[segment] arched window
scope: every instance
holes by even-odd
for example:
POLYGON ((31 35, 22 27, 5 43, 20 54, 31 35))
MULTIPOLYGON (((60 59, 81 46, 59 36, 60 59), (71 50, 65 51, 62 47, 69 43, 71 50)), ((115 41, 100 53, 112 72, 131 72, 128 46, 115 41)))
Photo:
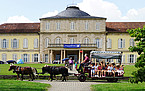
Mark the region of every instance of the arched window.
POLYGON ((134 44, 134 39, 130 39, 130 46, 132 46, 133 47, 135 43, 134 44))
POLYGON ((61 44, 61 39, 60 38, 56 38, 55 43, 57 44, 61 44))
POLYGON ((96 47, 98 48, 102 48, 102 39, 96 38, 95 41, 96 47))
POLYGON ((118 48, 125 48, 125 39, 118 39, 118 48))
POLYGON ((19 40, 18 39, 14 39, 12 40, 11 38, 11 47, 14 48, 18 48, 19 46, 19 40))
POLYGON ((70 38, 70 44, 74 44, 74 38, 70 38))
POLYGON ((111 48, 112 46, 112 41, 109 37, 107 40, 107 48, 111 48))
POLYGON ((49 44, 50 41, 49 38, 46 38, 45 41, 45 48, 47 48, 49 44))
POLYGON ((28 39, 25 38, 23 41, 23 48, 28 48, 28 39))
POLYGON ((34 39, 34 48, 38 48, 38 39, 36 39, 38 38, 34 39))
POLYGON ((87 38, 84 39, 84 44, 89 44, 89 39, 87 38))
POLYGON ((1 48, 7 48, 7 40, 5 39, 3 39, 3 47, 1 48))

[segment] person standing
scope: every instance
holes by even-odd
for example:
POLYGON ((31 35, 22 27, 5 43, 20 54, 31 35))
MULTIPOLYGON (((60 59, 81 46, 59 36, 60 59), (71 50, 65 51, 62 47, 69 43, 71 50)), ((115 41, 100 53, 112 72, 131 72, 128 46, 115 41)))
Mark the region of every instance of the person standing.
POLYGON ((70 57, 69 62, 69 67, 71 71, 73 68, 73 62, 72 57, 70 57))

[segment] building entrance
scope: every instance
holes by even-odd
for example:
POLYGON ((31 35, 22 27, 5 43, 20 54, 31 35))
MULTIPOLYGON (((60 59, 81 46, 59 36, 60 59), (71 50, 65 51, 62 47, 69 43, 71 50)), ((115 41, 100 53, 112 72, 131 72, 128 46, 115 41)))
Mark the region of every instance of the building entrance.
POLYGON ((72 60, 76 61, 74 62, 79 61, 77 59, 77 55, 67 55, 68 58, 72 57, 72 60))

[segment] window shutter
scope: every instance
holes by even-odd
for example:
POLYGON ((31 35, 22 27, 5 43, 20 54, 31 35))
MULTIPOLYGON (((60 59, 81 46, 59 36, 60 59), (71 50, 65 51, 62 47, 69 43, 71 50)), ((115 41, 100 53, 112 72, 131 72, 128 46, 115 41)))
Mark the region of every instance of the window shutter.
POLYGON ((40 62, 40 54, 38 54, 38 62, 40 62))
POLYGON ((21 58, 24 62, 23 55, 23 54, 21 54, 21 58))
POLYGON ((28 54, 27 58, 28 56, 28 61, 26 62, 30 62, 30 54, 28 54))
POLYGON ((134 63, 137 62, 137 55, 134 55, 134 63))
POLYGON ((17 48, 19 48, 19 39, 17 39, 17 48))
POLYGON ((1 43, 1 38, 0 41, 0 48, 2 48, 1 43))
POLYGON ((130 63, 130 55, 128 55, 127 62, 130 63))
POLYGON ((125 48, 125 39, 123 39, 123 48, 125 48))
POLYGON ((32 62, 34 62, 34 54, 32 54, 32 62))
POLYGON ((112 40, 110 38, 110 48, 112 48, 112 40))
POLYGON ((6 39, 6 48, 10 47, 7 45, 9 45, 9 41, 10 40, 6 39))
POLYGON ((25 39, 23 39, 23 48, 25 48, 25 39))
POLYGON ((45 61, 45 54, 43 54, 43 59, 42 57, 44 63, 45 61))
POLYGON ((13 39, 11 39, 11 48, 13 48, 13 39))
POLYGON ((26 48, 28 48, 28 39, 26 39, 26 48))
POLYGON ((48 38, 46 38, 45 41, 45 48, 49 47, 48 46, 48 38))
POLYGON ((121 48, 121 41, 122 40, 118 39, 118 48, 121 48))
POLYGON ((99 40, 100 44, 99 42, 99 48, 102 48, 102 39, 99 40))
POLYGON ((110 42, 108 38, 107 41, 107 48, 111 48, 109 46, 109 42, 110 42))

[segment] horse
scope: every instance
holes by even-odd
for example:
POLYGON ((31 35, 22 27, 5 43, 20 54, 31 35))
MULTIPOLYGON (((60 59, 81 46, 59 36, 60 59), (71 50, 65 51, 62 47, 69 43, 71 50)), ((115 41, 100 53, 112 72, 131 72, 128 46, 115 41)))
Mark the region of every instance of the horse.
MULTIPOLYGON (((62 66, 46 66, 42 67, 42 73, 39 74, 43 74, 48 73, 50 74, 50 78, 52 82, 54 80, 53 77, 54 76, 60 74, 62 74, 61 79, 63 77, 62 81, 66 81, 66 77, 68 76, 68 69, 62 66)), ((49 79, 48 78, 48 80, 49 80, 49 79)))
POLYGON ((36 68, 28 67, 23 67, 12 65, 10 65, 10 67, 8 71, 9 71, 13 70, 14 71, 12 72, 17 74, 17 81, 20 77, 20 73, 21 75, 21 79, 23 82, 23 75, 29 75, 29 81, 32 81, 35 79, 34 76, 34 75, 37 76, 38 74, 36 68), (31 80, 30 79, 31 77, 31 80))

